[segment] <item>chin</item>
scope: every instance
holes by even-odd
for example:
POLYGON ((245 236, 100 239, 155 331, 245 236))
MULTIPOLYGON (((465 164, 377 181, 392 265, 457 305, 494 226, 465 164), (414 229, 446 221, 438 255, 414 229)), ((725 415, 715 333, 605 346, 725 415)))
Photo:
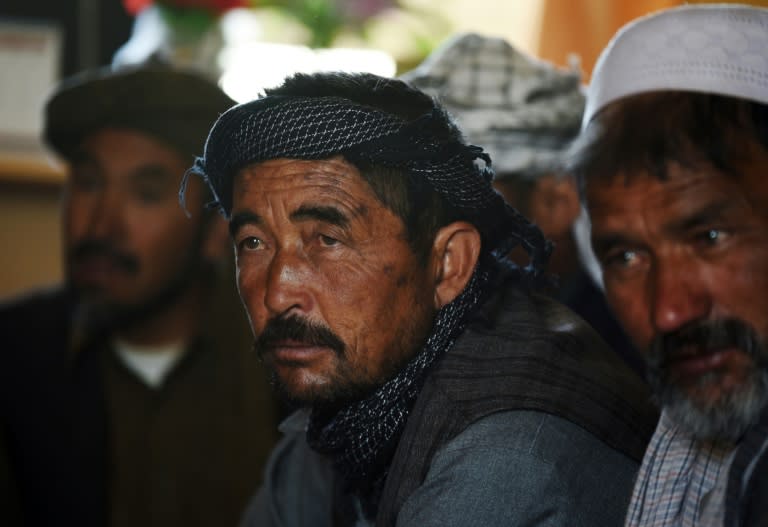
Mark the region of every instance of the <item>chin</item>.
POLYGON ((123 298, 114 291, 102 286, 86 285, 85 286, 77 285, 73 288, 77 293, 81 303, 88 306, 92 306, 95 308, 101 308, 114 310, 118 310, 122 309, 126 306, 130 306, 131 302, 123 298))
POLYGON ((290 406, 296 408, 309 408, 317 406, 335 406, 339 404, 336 396, 333 390, 323 385, 318 386, 314 385, 307 386, 303 385, 298 386, 281 381, 276 375, 273 379, 272 384, 278 397, 290 406))
POLYGON ((768 371, 760 369, 755 371, 739 385, 726 389, 721 386, 722 380, 717 374, 711 374, 700 379, 696 386, 687 389, 672 385, 654 386, 659 401, 671 419, 696 439, 709 441, 734 443, 738 441, 747 429, 756 423, 761 412, 768 402, 768 371))
POLYGON ((316 407, 321 408, 338 408, 364 399, 374 392, 379 385, 367 382, 359 382, 334 376, 330 378, 313 376, 308 379, 306 374, 297 376, 282 376, 273 371, 271 377, 271 382, 278 396, 285 402, 293 407, 300 408, 316 407))

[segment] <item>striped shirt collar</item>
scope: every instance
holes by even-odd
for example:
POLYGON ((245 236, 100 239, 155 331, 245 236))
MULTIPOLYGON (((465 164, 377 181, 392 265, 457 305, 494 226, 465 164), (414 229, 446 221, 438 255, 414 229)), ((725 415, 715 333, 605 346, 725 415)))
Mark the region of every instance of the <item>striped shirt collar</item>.
POLYGON ((624 527, 694 527, 722 525, 728 468, 732 460, 735 447, 695 440, 679 429, 663 411, 659 422, 644 457, 633 492, 624 527))

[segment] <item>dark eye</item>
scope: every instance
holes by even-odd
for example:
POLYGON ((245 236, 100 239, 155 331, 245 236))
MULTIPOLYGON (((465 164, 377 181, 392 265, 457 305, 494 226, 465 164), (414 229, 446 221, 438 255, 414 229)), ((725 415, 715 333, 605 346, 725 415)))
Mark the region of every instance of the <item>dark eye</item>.
POLYGON ((602 260, 602 264, 604 267, 615 266, 624 268, 632 266, 637 260, 637 251, 629 249, 625 250, 615 251, 606 255, 602 260))
POLYGON ((717 244, 722 241, 724 237, 724 233, 719 229, 713 228, 714 229, 709 229, 702 233, 700 236, 702 240, 711 245, 717 244))
POLYGON ((338 240, 332 237, 324 235, 320 234, 322 235, 319 235, 319 239, 322 244, 329 247, 337 245, 339 242, 338 240))
POLYGON ((629 266, 636 262, 638 256, 636 251, 632 250, 627 250, 622 252, 619 256, 619 262, 625 266, 629 266))
POLYGON ((255 251, 259 250, 263 248, 263 242, 259 237, 250 236, 242 239, 238 244, 238 249, 244 251, 255 251))
POLYGON ((729 230, 718 227, 700 229, 692 232, 692 237, 690 241, 691 245, 699 250, 704 251, 725 249, 728 245, 732 234, 729 230))
POLYGON ((151 190, 147 190, 145 191, 141 191, 137 193, 140 200, 145 203, 156 203, 162 201, 164 197, 164 195, 155 191, 151 190))
POLYGON ((162 184, 162 182, 145 182, 135 186, 134 191, 137 198, 141 201, 148 204, 156 203, 164 201, 169 196, 170 188, 166 185, 162 184))
POLYGON ((601 258, 601 265, 605 275, 617 279, 629 278, 644 269, 648 264, 648 255, 644 250, 636 248, 617 248, 614 250, 610 251, 601 258))

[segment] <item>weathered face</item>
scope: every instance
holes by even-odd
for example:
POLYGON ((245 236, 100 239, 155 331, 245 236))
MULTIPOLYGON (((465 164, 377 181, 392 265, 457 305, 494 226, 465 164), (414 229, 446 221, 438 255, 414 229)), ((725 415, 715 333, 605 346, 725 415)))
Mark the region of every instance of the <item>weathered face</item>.
POLYGON ((255 334, 257 350, 274 373, 279 388, 297 404, 335 404, 363 397, 390 378, 420 347, 432 324, 434 286, 424 263, 419 262, 409 246, 402 221, 380 203, 357 169, 340 158, 320 161, 274 160, 258 163, 241 171, 234 180, 231 231, 236 249, 239 290, 255 334))
POLYGON ((173 150, 142 134, 123 129, 105 129, 87 137, 72 164, 63 204, 67 279, 88 301, 123 314, 135 316, 172 296, 185 286, 198 259, 201 224, 200 210, 191 205, 202 201, 200 182, 194 182, 189 190, 190 219, 178 203, 178 191, 181 180, 189 163, 173 150))
POLYGON ((710 166, 687 168, 670 164, 668 180, 662 181, 648 174, 635 174, 628 179, 620 173, 609 182, 595 181, 587 186, 587 199, 592 225, 592 239, 596 254, 602 265, 608 301, 639 348, 645 352, 652 378, 661 402, 675 418, 699 437, 733 438, 742 432, 766 400, 766 344, 768 336, 768 226, 768 153, 755 147, 735 163, 737 174, 726 175, 710 166))

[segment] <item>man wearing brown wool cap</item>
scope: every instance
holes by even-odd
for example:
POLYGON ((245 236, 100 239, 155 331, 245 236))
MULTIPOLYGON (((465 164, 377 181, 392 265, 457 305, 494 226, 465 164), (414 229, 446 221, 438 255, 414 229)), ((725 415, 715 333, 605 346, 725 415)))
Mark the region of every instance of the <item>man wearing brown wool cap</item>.
POLYGON ((12 515, 3 525, 151 526, 232 525, 239 519, 251 488, 259 483, 261 469, 274 435, 273 408, 255 358, 249 352, 246 321, 240 314, 227 264, 228 247, 225 224, 203 206, 210 198, 200 182, 190 183, 186 211, 179 205, 177 195, 183 175, 196 154, 201 153, 207 131, 218 116, 234 103, 215 84, 194 73, 150 65, 90 71, 63 81, 49 100, 45 109, 45 140, 67 162, 68 172, 62 199, 65 281, 63 286, 8 301, 0 308, 0 476, 3 480, 2 514, 12 515))

